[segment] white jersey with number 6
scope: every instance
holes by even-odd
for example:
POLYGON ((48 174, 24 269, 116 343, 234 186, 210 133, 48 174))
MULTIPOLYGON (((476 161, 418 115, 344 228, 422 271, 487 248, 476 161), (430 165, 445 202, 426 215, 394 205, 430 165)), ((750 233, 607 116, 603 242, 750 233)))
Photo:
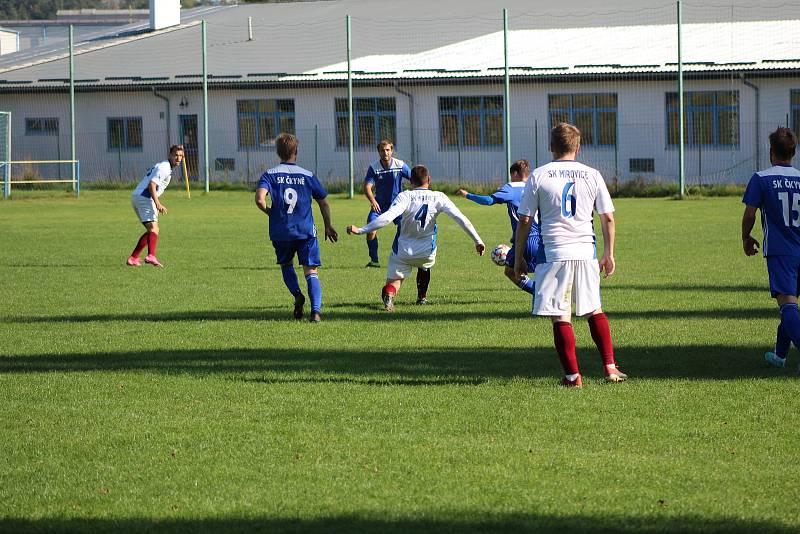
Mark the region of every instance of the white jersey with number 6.
POLYGON ((525 187, 518 211, 520 215, 534 216, 538 210, 546 262, 589 259, 596 258, 596 239, 593 222, 593 213, 596 209, 599 214, 614 212, 614 207, 606 185, 599 171, 576 161, 560 160, 551 162, 534 170, 525 187))
POLYGON ((393 246, 393 253, 403 259, 416 259, 428 257, 435 253, 437 246, 437 232, 436 217, 443 212, 455 220, 458 225, 478 244, 483 242, 472 224, 444 193, 423 188, 400 192, 389 209, 362 229, 363 233, 372 232, 390 223, 398 216, 402 216, 397 237, 393 246))

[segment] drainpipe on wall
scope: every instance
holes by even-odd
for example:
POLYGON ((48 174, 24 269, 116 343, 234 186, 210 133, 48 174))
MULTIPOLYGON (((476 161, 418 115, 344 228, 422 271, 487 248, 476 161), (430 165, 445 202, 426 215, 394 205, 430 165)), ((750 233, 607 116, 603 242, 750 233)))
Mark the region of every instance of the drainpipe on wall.
POLYGON ((760 169, 760 133, 759 129, 760 125, 760 98, 759 87, 748 81, 745 77, 744 73, 740 73, 740 79, 744 85, 753 89, 755 93, 755 120, 756 124, 755 131, 755 169, 760 169))
POLYGON ((161 99, 165 102, 166 106, 166 146, 168 152, 170 145, 171 147, 170 136, 171 131, 170 124, 170 102, 168 98, 161 94, 156 91, 155 87, 151 87, 152 92, 154 96, 161 99))
POLYGON ((399 82, 395 81, 394 87, 395 91, 407 97, 409 101, 410 126, 411 160, 412 164, 416 164, 416 144, 415 139, 414 116, 415 115, 413 95, 410 93, 400 89, 399 82))

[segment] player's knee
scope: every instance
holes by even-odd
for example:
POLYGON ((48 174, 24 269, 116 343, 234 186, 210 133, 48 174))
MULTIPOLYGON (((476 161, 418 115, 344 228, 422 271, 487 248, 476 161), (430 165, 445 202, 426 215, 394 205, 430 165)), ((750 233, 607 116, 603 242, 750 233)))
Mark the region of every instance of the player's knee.
POLYGON ((153 222, 146 224, 146 227, 148 231, 157 235, 159 234, 159 227, 158 223, 154 222, 153 222))
POLYGON ((369 241, 376 239, 377 235, 377 232, 370 232, 366 234, 366 239, 369 241))
POLYGON ((305 267, 305 265, 303 269, 304 271, 304 275, 307 277, 311 275, 316 275, 318 271, 316 267, 305 267))

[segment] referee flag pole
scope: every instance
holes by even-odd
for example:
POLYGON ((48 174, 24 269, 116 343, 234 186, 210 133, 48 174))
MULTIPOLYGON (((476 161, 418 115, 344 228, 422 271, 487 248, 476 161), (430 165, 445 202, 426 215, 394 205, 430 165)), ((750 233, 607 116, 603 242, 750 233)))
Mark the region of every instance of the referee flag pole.
POLYGON ((188 199, 191 199, 190 187, 189 180, 189 176, 187 168, 186 160, 185 157, 182 161, 182 168, 185 185, 188 199))

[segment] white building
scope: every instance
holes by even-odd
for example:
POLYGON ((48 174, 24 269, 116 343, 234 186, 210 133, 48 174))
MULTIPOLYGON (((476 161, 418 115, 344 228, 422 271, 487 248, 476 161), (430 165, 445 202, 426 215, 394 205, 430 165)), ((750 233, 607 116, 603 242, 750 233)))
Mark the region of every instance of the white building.
POLYGON ((15 53, 20 50, 20 44, 19 33, 15 31, 3 28, 0 28, 0 55, 15 53))
MULTIPOLYGON (((183 12, 181 24, 154 31, 129 31, 79 43, 75 54, 77 150, 83 179, 133 179, 164 154, 169 143, 184 142, 195 176, 204 165, 201 20, 207 21, 208 115, 209 165, 212 179, 253 181, 277 160, 270 142, 279 131, 294 131, 301 140, 300 162, 328 181, 346 181, 348 174, 347 127, 347 79, 345 13, 362 13, 351 20, 357 180, 375 157, 375 143, 382 137, 393 137, 400 158, 428 165, 436 179, 495 183, 505 179, 504 66, 502 19, 496 7, 467 8, 448 0, 429 6, 418 0, 376 11, 368 0, 335 1, 212 7, 183 12)), ((532 13, 531 2, 509 1, 510 142, 512 159, 525 157, 535 163, 547 162, 548 129, 561 119, 576 123, 584 131, 583 160, 601 169, 608 179, 677 179, 677 29, 672 11, 613 11, 597 16, 587 2, 584 16, 532 13)), ((800 20, 747 20, 764 16, 751 10, 724 23, 690 16, 682 27, 686 101, 686 169, 689 182, 741 182, 768 163, 767 134, 779 125, 800 126, 800 20)), ((12 154, 15 159, 66 159, 70 157, 68 58, 63 47, 0 60, 0 110, 12 112, 12 154)))

